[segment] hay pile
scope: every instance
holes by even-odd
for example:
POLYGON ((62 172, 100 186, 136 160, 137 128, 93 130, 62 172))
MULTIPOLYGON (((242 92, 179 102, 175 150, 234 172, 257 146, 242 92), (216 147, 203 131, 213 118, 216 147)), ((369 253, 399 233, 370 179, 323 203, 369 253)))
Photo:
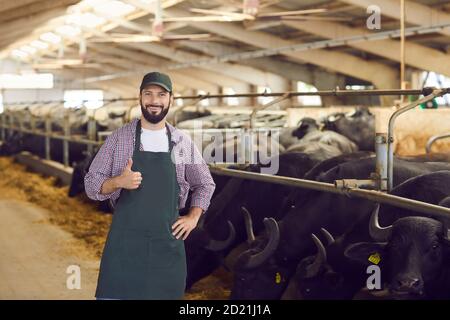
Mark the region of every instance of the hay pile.
POLYGON ((25 166, 16 163, 10 158, 0 157, 0 197, 5 198, 10 198, 29 202, 34 204, 49 211, 49 222, 56 224, 72 234, 75 238, 83 241, 86 245, 87 250, 97 258, 101 256, 105 240, 111 221, 111 215, 99 214, 94 205, 86 202, 79 198, 70 198, 67 196, 68 192, 68 187, 57 187, 57 178, 53 177, 44 177, 38 174, 28 171, 25 166))
MULTIPOLYGON (((67 197, 68 187, 58 186, 57 177, 45 177, 39 174, 28 171, 26 167, 14 162, 12 158, 0 157, 0 198, 27 201, 49 211, 48 222, 59 226, 73 235, 82 245, 76 247, 79 254, 84 254, 90 258, 99 259, 101 255, 112 218, 112 215, 102 213, 96 209, 95 204, 89 202, 83 196, 72 198, 67 197)), ((185 295, 185 299, 227 299, 230 293, 231 275, 222 269, 218 269, 210 276, 199 282, 185 295)))

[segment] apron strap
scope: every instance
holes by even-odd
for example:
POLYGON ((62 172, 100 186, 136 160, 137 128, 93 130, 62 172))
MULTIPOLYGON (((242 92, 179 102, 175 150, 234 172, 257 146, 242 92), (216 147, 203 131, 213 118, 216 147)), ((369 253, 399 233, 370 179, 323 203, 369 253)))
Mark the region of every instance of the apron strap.
MULTIPOLYGON (((135 145, 134 150, 135 152, 139 152, 140 151, 141 135, 141 120, 139 119, 137 123, 135 135, 135 145)), ((169 152, 173 152, 172 151, 174 144, 171 139, 171 132, 169 128, 167 122, 165 125, 168 139, 169 151, 169 152)))
POLYGON ((169 152, 173 152, 172 151, 174 144, 171 138, 171 132, 167 123, 164 125, 166 126, 166 130, 168 138, 169 152))

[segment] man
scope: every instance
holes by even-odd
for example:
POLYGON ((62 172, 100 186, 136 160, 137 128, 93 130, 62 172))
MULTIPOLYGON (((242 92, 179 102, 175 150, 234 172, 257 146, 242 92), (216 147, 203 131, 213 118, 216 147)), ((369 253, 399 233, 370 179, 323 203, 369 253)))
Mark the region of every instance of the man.
POLYGON ((186 263, 184 241, 195 227, 202 213, 208 208, 215 186, 207 165, 189 136, 178 130, 166 122, 166 117, 173 100, 172 84, 169 76, 155 71, 144 76, 140 88, 141 118, 134 120, 113 132, 107 139, 94 159, 85 178, 85 187, 88 197, 95 200, 110 200, 115 209, 111 226, 102 256, 96 294, 98 299, 181 299, 184 294, 186 274, 186 263), (178 210, 184 208, 189 190, 193 191, 188 215, 178 216, 178 210))

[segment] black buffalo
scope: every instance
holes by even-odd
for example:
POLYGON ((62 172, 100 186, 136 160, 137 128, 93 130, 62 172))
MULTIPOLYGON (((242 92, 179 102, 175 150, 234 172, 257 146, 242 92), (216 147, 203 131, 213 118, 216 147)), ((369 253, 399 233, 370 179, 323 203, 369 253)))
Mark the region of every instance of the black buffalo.
POLYGON ((371 114, 368 108, 359 108, 349 113, 337 113, 330 115, 323 121, 324 129, 334 131, 346 137, 355 143, 359 148, 359 150, 370 151, 374 151, 375 145, 375 118, 373 114, 371 114))
POLYGON ((24 135, 18 132, 14 132, 11 136, 7 137, 0 146, 0 156, 10 156, 18 153, 23 150, 24 141, 23 136, 24 135))
MULTIPOLYGON (((280 298, 286 287, 287 282, 294 272, 300 258, 314 253, 314 244, 310 238, 311 233, 317 233, 321 227, 325 227, 333 234, 342 234, 348 228, 348 221, 355 221, 359 215, 370 213, 370 200, 354 199, 334 194, 316 191, 307 193, 307 198, 297 199, 293 209, 279 222, 279 240, 276 245, 266 246, 275 242, 269 240, 276 235, 262 236, 255 240, 258 244, 242 254, 240 258, 234 267, 235 275, 234 285, 231 296, 232 299, 276 299, 280 298), (258 264, 249 263, 255 255, 259 255, 258 264)), ((348 162, 340 165, 319 176, 318 180, 324 182, 333 182, 338 179, 348 178, 361 179, 366 179, 375 168, 375 159, 370 158, 348 162)), ((444 163, 414 163, 395 159, 394 164, 394 185, 401 183, 409 178, 434 171, 450 169, 450 164, 444 163)))
MULTIPOLYGON (((209 209, 204 215, 204 220, 198 228, 194 229, 185 242, 186 248, 188 273, 187 280, 187 288, 191 287, 195 282, 207 275, 217 268, 231 249, 245 240, 246 236, 244 220, 240 208, 244 206, 253 214, 254 227, 257 232, 264 228, 263 217, 269 217, 282 218, 277 215, 285 197, 289 194, 291 189, 287 187, 258 181, 231 178, 227 180, 221 191, 214 195, 209 209), (221 250, 210 250, 211 245, 207 246, 212 237, 221 244, 212 246, 221 250), (235 228, 235 238, 230 242, 230 233, 229 222, 235 228)), ((299 153, 281 154, 278 159, 279 163, 278 175, 300 178, 311 168, 316 164, 309 156, 299 153)), ((251 165, 244 170, 252 172, 260 172, 264 165, 251 165)), ((212 176, 216 182, 216 175, 212 176)))
MULTIPOLYGON (((367 257, 375 252, 379 254, 383 262, 380 266, 391 297, 395 299, 450 299, 450 244, 448 237, 449 218, 435 217, 431 214, 409 216, 407 210, 390 210, 388 212, 388 221, 393 216, 395 222, 386 224, 379 221, 379 214, 383 214, 386 221, 386 212, 373 211, 369 226, 369 231, 374 242, 360 242, 348 246, 345 251, 346 257, 367 264, 367 257), (386 226, 381 228, 380 224, 386 226)), ((426 199, 431 203, 447 206, 449 201, 448 196, 450 192, 450 171, 443 171, 419 177, 409 185, 404 186, 406 196, 413 194, 417 195, 419 200, 426 199)))
MULTIPOLYGON (((52 134, 65 135, 62 124, 66 113, 69 117, 70 133, 72 137, 86 138, 89 118, 86 113, 86 108, 65 109, 61 108, 56 108, 49 113, 51 120, 51 130, 52 134)), ((13 155, 22 151, 26 151, 45 159, 45 138, 44 136, 27 133, 14 132, 12 136, 8 138, 0 148, 0 155, 13 155)), ((97 134, 96 139, 98 139, 98 132, 114 130, 123 119, 125 112, 107 112, 107 118, 95 121, 95 131, 97 134)), ((75 162, 80 162, 84 160, 85 156, 84 154, 87 149, 85 144, 74 142, 69 142, 68 158, 70 166, 75 162)), ((63 140, 59 139, 50 138, 50 159, 59 162, 63 163, 63 140)), ((24 121, 24 128, 31 129, 31 124, 29 121, 31 114, 29 111, 25 112, 17 112, 16 116, 23 115, 24 121)), ((45 132, 45 122, 43 117, 36 117, 34 129, 45 132)))
MULTIPOLYGON (((347 231, 335 240, 328 232, 326 247, 314 234, 313 239, 317 249, 316 255, 305 258, 299 263, 295 274, 292 278, 287 289, 283 295, 283 299, 350 299, 364 286, 367 279, 366 268, 367 264, 363 264, 345 257, 344 252, 347 247, 354 242, 372 240, 367 226, 370 220, 370 215, 362 215, 355 221, 349 222, 347 231)), ((445 195, 450 193, 450 171, 439 171, 437 172, 423 175, 409 179, 392 190, 392 194, 430 203, 443 205, 448 199, 441 200, 445 195)), ((418 213, 383 205, 381 211, 384 223, 391 223, 402 217, 419 214, 418 213)), ((370 254, 365 257, 366 261, 370 254)))
MULTIPOLYGON (((79 162, 74 162, 72 175, 68 193, 68 197, 74 197, 80 195, 88 202, 95 202, 86 196, 85 189, 84 178, 88 171, 90 166, 98 151, 98 150, 93 154, 86 152, 82 152, 86 157, 79 162)), ((112 213, 113 209, 111 204, 109 200, 105 200, 98 202, 96 200, 97 208, 101 211, 107 213, 112 213)))
POLYGON ((299 138, 298 142, 288 147, 286 152, 292 152, 294 151, 306 153, 318 161, 321 161, 338 156, 344 153, 350 153, 355 152, 359 149, 355 144, 346 137, 333 131, 327 130, 320 130, 319 126, 315 120, 311 118, 303 118, 299 123, 298 128, 293 131, 292 136, 299 138))

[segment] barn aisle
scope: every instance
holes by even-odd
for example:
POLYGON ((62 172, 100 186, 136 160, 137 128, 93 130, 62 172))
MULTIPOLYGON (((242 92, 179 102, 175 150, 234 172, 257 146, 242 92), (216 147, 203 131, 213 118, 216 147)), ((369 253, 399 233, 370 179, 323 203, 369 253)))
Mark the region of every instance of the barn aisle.
MULTIPOLYGON (((0 157, 0 218, 2 222, 0 229, 0 299, 88 299, 92 299, 95 291, 99 263, 112 216, 98 211, 94 204, 85 202, 83 197, 67 198, 68 186, 58 186, 54 177, 45 177, 37 173, 28 171, 25 166, 14 162, 12 158, 0 157), (72 264, 78 264, 81 268, 81 290, 67 290, 65 284, 67 278, 66 267, 72 264), (38 289, 34 290, 34 295, 27 292, 33 292, 28 287, 31 282, 35 286, 41 281, 48 281, 47 277, 52 278, 59 291, 52 295, 45 295, 38 289), (39 261, 39 266, 32 266, 29 271, 23 266, 24 262, 29 265, 28 257, 34 261, 39 261), (20 249, 26 242, 28 246, 41 246, 39 250, 32 248, 25 254, 24 249, 20 249), (43 270, 52 270, 53 274, 45 277, 43 270), (64 290, 63 294, 58 294, 60 290, 64 290), (22 251, 19 256, 18 249, 22 251)), ((230 293, 231 274, 220 268, 197 283, 186 293, 184 300, 227 299, 230 293)))
POLYGON ((48 216, 47 211, 27 202, 16 200, 0 199, 0 299, 93 299, 95 291, 97 278, 99 261, 87 257, 84 251, 71 234, 54 225, 47 222, 48 216), (81 289, 68 289, 66 283, 71 274, 65 273, 70 265, 79 265, 81 289))

